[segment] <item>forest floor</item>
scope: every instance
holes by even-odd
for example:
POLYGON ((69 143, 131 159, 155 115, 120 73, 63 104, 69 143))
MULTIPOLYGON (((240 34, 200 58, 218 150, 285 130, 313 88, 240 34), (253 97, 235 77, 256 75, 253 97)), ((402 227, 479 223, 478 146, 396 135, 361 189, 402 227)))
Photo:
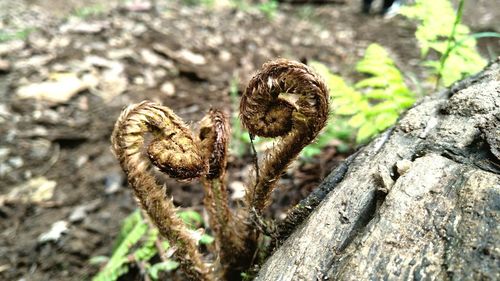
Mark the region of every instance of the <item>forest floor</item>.
MULTIPOLYGON (((244 10, 228 7, 192 7, 169 3, 157 13, 122 7, 95 10, 89 14, 80 8, 67 10, 67 1, 5 1, 15 3, 10 6, 0 7, 4 30, 23 23, 31 31, 25 40, 13 40, 0 43, 0 280, 87 280, 99 270, 88 262, 91 257, 110 254, 122 220, 137 207, 118 163, 110 151, 110 135, 117 117, 124 106, 147 99, 169 106, 185 120, 194 125, 212 106, 235 116, 237 106, 230 96, 231 83, 237 83, 240 95, 251 76, 265 62, 278 56, 304 61, 319 61, 351 82, 357 78, 354 67, 368 45, 374 41, 387 48, 398 65, 407 76, 420 78, 423 71, 414 34, 415 24, 399 16, 390 19, 359 14, 359 2, 313 6, 305 5, 281 5, 272 18, 255 9, 244 10), (79 89, 57 93, 49 91, 33 100, 33 89, 27 86, 64 74, 79 89), (42 241, 55 222, 64 221, 65 234, 50 241, 42 241)), ((288 207, 307 195, 347 154, 337 153, 333 143, 320 155, 308 161, 298 161, 282 179, 269 215, 281 219, 288 207)), ((201 211, 202 193, 198 182, 181 183, 165 179, 176 205, 201 211)), ((229 158, 230 187, 235 199, 251 168, 251 157, 247 154, 229 158)), ((495 26, 493 20, 499 17, 488 12, 488 1, 478 1, 477 16, 468 16, 474 31, 483 31, 495 26)), ((480 45, 485 56, 499 51, 498 43, 483 40, 480 45)))

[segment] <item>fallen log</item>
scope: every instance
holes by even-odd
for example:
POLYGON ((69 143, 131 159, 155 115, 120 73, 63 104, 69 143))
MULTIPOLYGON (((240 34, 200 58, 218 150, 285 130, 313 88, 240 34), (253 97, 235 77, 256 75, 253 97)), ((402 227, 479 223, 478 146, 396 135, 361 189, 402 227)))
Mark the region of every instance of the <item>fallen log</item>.
POLYGON ((290 230, 293 225, 299 223, 292 231, 282 231, 282 235, 289 236, 263 265, 255 280, 500 280, 500 58, 480 73, 454 84, 450 89, 425 97, 401 117, 396 125, 375 139, 326 178, 314 195, 301 203, 299 210, 314 209, 309 215, 299 211, 284 229, 290 230))

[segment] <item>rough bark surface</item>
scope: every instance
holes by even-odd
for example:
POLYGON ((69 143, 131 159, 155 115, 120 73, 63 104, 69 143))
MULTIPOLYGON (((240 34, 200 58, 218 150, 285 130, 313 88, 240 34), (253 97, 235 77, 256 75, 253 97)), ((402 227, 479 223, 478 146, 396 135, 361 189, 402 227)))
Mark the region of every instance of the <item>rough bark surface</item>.
MULTIPOLYGON (((395 126, 364 147, 343 166, 333 172, 320 186, 321 202, 307 217, 296 216, 303 221, 263 265, 256 280, 488 280, 500 280, 500 92, 500 60, 497 59, 481 73, 457 83, 448 90, 426 97, 404 115, 395 126)), ((302 209, 308 209, 307 203, 319 201, 315 199, 303 202, 302 209)))

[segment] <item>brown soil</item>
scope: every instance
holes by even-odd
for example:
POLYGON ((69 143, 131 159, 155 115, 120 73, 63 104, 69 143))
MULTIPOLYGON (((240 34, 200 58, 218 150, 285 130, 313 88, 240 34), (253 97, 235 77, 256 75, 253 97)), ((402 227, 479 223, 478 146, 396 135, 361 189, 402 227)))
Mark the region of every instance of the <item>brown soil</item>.
MULTIPOLYGON (((232 8, 217 8, 189 7, 171 4, 160 14, 115 9, 84 19, 77 19, 77 23, 89 23, 101 28, 97 31, 76 31, 68 27, 70 21, 48 16, 20 49, 0 54, 0 59, 6 59, 12 66, 0 75, 0 194, 8 194, 15 187, 33 178, 42 176, 57 183, 52 199, 41 203, 7 201, 0 205, 0 280, 75 280, 88 279, 98 271, 97 267, 89 265, 89 257, 109 254, 123 218, 137 208, 117 162, 111 153, 109 139, 115 121, 123 106, 146 99, 159 102, 173 108, 183 119, 195 124, 211 106, 221 108, 230 114, 233 107, 229 94, 230 81, 238 81, 240 92, 253 73, 268 59, 284 57, 305 61, 315 60, 325 63, 334 71, 350 79, 356 78, 353 67, 369 43, 376 42, 388 48, 402 70, 419 77, 423 71, 418 65, 419 54, 413 34, 414 26, 399 16, 386 21, 380 17, 360 15, 357 1, 349 1, 349 5, 297 6, 282 5, 273 20, 255 10, 243 11, 232 8), (100 75, 109 67, 87 62, 92 55, 123 65, 127 85, 124 92, 107 98, 106 91, 83 91, 65 102, 55 103, 16 98, 15 92, 23 85, 41 81, 54 71, 86 73, 92 70, 100 75), (55 242, 39 243, 38 237, 49 230, 53 222, 68 221, 75 208, 87 207, 85 218, 69 223, 69 231, 55 242), (194 58, 205 62, 196 65, 186 51, 199 55, 194 58)), ((345 155, 336 154, 333 146, 310 162, 297 164, 284 177, 270 215, 280 217, 288 207, 308 194, 345 155)), ((201 210, 202 193, 198 183, 180 183, 166 179, 176 203, 181 206, 201 210)), ((245 181, 251 160, 248 156, 230 158, 230 181, 245 181)), ((498 51, 494 41, 488 48, 498 51)))

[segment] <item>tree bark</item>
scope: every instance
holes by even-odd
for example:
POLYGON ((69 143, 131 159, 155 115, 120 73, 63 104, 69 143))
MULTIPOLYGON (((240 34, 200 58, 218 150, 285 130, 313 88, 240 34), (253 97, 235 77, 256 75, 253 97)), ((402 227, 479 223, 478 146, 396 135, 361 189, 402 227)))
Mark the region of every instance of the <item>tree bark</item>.
POLYGON ((255 280, 500 280, 500 58, 478 74, 456 83, 448 90, 425 97, 401 117, 396 125, 372 141, 326 178, 316 192, 300 204, 299 210, 315 209, 309 214, 297 212, 281 232, 285 237, 294 224, 298 224, 291 234, 263 265, 255 280))

